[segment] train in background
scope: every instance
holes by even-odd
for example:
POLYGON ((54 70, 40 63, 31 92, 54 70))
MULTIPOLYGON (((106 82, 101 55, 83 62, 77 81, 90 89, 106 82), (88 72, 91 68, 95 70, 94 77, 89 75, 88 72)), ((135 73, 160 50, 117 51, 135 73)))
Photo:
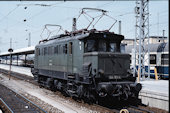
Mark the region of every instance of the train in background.
MULTIPOLYGON (((19 55, 18 59, 17 61, 17 56, 13 55, 15 56, 12 56, 12 63, 11 64, 13 65, 22 66, 29 67, 33 67, 34 65, 34 54, 30 54, 26 56, 28 57, 25 59, 25 55, 19 55)), ((11 56, 7 56, 7 58, 5 57, 0 57, 0 63, 5 64, 10 64, 10 57, 11 56)))
MULTIPOLYGON (((156 68, 157 70, 158 78, 161 79, 169 79, 169 56, 168 43, 166 43, 162 42, 164 43, 150 44, 150 77, 155 78, 155 73, 154 69, 156 68)), ((131 55, 131 68, 133 72, 134 61, 135 57, 134 58, 133 45, 128 45, 130 46, 125 46, 125 51, 126 53, 130 53, 131 55)), ((146 61, 145 68, 146 72, 148 72, 148 66, 146 61)), ((148 54, 146 54, 145 58, 147 59, 145 59, 147 62, 148 58, 148 54)), ((138 70, 138 62, 136 62, 136 66, 138 70)), ((138 57, 138 55, 136 55, 136 60, 138 57)), ((137 47, 138 49, 138 46, 137 47)))

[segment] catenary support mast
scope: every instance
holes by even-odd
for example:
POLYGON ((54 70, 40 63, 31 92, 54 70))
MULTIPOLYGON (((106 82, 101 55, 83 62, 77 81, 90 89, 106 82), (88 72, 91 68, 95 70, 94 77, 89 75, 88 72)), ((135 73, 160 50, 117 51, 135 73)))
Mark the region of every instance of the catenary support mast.
POLYGON ((136 22, 135 39, 135 43, 134 47, 135 51, 135 55, 134 72, 134 76, 138 71, 139 77, 138 81, 139 80, 140 82, 141 78, 145 79, 145 75, 148 75, 148 78, 150 78, 150 59, 149 42, 149 0, 136 0, 136 5, 135 9, 136 17, 136 22), (138 70, 136 69, 136 65, 138 65, 138 70))

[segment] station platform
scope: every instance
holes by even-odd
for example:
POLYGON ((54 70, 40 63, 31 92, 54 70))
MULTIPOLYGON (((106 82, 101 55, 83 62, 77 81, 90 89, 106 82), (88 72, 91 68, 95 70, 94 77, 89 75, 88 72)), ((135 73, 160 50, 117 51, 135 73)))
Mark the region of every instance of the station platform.
POLYGON ((142 85, 142 89, 139 94, 139 98, 141 99, 142 103, 151 107, 154 107, 168 111, 169 111, 169 80, 162 80, 148 79, 150 80, 140 81, 140 82, 142 85))
MULTIPOLYGON (((31 68, 30 67, 26 67, 16 66, 12 65, 11 67, 11 71, 23 74, 30 76, 34 77, 33 76, 31 72, 31 68)), ((5 64, 0 64, 0 68, 2 69, 9 70, 10 66, 9 68, 9 65, 5 64)))
POLYGON ((145 79, 147 80, 141 81, 140 82, 142 85, 142 91, 148 91, 158 93, 163 94, 168 96, 169 94, 169 80, 159 80, 151 79, 149 80, 145 79))
MULTIPOLYGON (((154 107, 166 110, 167 111, 169 111, 169 80, 159 80, 151 79, 147 80, 147 79, 143 81, 140 81, 140 82, 142 85, 142 89, 139 94, 139 98, 141 99, 142 103, 151 107, 154 107)), ((31 68, 27 67, 15 66, 10 66, 12 67, 12 71, 24 74, 30 76, 34 77, 33 76, 31 72, 31 68)), ((0 68, 3 69, 9 70, 9 65, 4 64, 0 64, 0 68)))

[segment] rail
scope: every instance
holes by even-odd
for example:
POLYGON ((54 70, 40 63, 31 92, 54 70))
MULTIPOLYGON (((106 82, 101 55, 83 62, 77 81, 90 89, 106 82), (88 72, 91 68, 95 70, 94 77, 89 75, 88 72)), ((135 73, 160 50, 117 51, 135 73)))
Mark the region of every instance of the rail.
POLYGON ((42 113, 48 113, 39 106, 34 103, 33 102, 22 95, 7 87, 1 84, 0 85, 1 89, 0 94, 1 92, 1 98, 3 105, 5 105, 6 106, 5 111, 6 109, 7 113, 27 112, 27 111, 31 112, 42 113))
POLYGON ((2 107, 1 108, 5 113, 7 112, 8 113, 14 113, 6 103, 0 98, 0 105, 2 106, 6 106, 4 107, 6 108, 2 107))
MULTIPOLYGON (((45 113, 47 113, 47 112, 37 105, 30 100, 25 97, 22 95, 18 93, 16 94, 18 95, 27 101, 29 102, 27 103, 30 103, 35 106, 35 107, 39 109, 39 111, 41 111, 45 113)), ((13 91, 13 92, 17 93, 14 91, 13 91)))

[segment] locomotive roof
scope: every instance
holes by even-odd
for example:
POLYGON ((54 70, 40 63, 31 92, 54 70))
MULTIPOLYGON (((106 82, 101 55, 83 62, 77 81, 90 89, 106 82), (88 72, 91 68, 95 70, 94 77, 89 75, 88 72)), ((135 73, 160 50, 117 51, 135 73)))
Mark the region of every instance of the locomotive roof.
POLYGON ((94 31, 96 32, 84 32, 73 34, 75 33, 69 34, 64 34, 56 36, 53 36, 51 39, 40 41, 39 45, 36 46, 38 46, 49 45, 53 43, 64 42, 71 40, 80 40, 88 38, 86 37, 90 37, 89 39, 99 38, 106 37, 104 38, 115 39, 116 41, 120 41, 124 39, 124 36, 123 35, 115 34, 113 32, 109 32, 107 31, 103 32, 97 31, 99 32, 94 31))

